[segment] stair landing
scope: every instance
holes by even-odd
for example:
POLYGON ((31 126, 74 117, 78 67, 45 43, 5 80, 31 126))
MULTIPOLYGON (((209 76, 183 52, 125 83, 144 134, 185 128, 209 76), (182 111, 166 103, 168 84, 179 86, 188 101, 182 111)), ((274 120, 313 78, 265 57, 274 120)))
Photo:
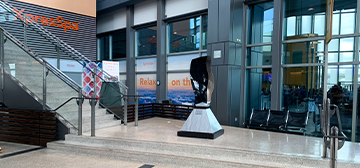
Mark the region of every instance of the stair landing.
MULTIPOLYGON (((156 117, 139 121, 139 126, 135 127, 133 122, 129 122, 127 126, 122 125, 96 130, 96 137, 91 137, 89 132, 83 134, 83 136, 67 135, 64 141, 60 141, 48 143, 48 149, 59 150, 65 152, 72 152, 116 159, 126 159, 134 161, 145 160, 149 163, 173 167, 237 167, 241 165, 240 167, 329 167, 330 160, 321 158, 322 148, 322 138, 272 132, 235 127, 223 126, 224 131, 223 135, 214 140, 182 137, 177 137, 177 131, 181 128, 185 121, 160 118, 156 117)), ((338 151, 338 167, 360 167, 360 143, 346 142, 343 148, 338 151)))

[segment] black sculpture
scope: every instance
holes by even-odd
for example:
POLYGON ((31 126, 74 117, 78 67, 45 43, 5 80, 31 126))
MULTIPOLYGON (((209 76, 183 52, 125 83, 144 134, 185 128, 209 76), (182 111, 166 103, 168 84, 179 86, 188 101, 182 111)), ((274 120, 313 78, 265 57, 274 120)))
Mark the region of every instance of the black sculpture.
POLYGON ((192 137, 203 138, 214 139, 222 135, 224 131, 214 115, 210 108, 210 104, 211 96, 214 86, 213 80, 213 76, 211 72, 211 57, 209 56, 207 57, 200 57, 192 60, 190 68, 191 81, 195 95, 195 106, 193 110, 188 118, 182 127, 177 133, 178 136, 187 137, 192 137))
POLYGON ((211 95, 211 94, 213 90, 213 77, 211 71, 211 64, 210 66, 211 57, 207 56, 209 57, 200 57, 192 60, 190 67, 191 82, 195 95, 195 104, 202 103, 210 103, 211 95))

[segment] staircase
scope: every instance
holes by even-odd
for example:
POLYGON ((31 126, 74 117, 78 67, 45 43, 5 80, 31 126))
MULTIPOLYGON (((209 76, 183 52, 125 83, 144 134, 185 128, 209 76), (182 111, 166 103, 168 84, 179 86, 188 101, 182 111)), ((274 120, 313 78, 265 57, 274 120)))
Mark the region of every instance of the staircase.
MULTIPOLYGON (((54 110, 72 97, 78 97, 79 93, 83 89, 79 85, 59 70, 43 59, 44 58, 33 50, 39 51, 41 54, 41 46, 32 50, 24 42, 19 40, 20 39, 24 40, 24 34, 16 32, 9 33, 4 27, 8 27, 15 24, 22 24, 22 21, 19 19, 15 21, 4 21, 0 22, 0 33, 3 38, 4 60, 4 72, 12 76, 12 79, 20 86, 26 88, 26 92, 42 105, 44 98, 47 110, 54 110), (46 93, 44 97, 44 87, 46 91, 46 93)), ((30 29, 29 30, 36 32, 39 36, 39 38, 48 40, 48 45, 58 49, 61 55, 65 55, 81 64, 84 62, 89 63, 92 61, 64 42, 37 23, 34 22, 27 25, 30 29)), ((69 128, 71 133, 75 133, 78 125, 78 107, 75 98, 56 111, 60 120, 69 128)), ((95 109, 96 119, 96 129, 122 124, 120 120, 115 120, 114 115, 108 114, 105 109, 99 108, 98 105, 95 109)), ((83 105, 83 132, 90 131, 90 105, 85 101, 83 105)), ((0 9, 3 15, 11 15, 16 16, 16 13, 12 10, 13 6, 4 0, 0 0, 0 9)), ((102 72, 103 76, 98 76, 100 80, 104 81, 105 76, 110 76, 108 73, 100 69, 102 72)), ((128 89, 125 85, 118 81, 119 86, 125 89, 128 89)), ((94 67, 98 69, 100 67, 94 67)))

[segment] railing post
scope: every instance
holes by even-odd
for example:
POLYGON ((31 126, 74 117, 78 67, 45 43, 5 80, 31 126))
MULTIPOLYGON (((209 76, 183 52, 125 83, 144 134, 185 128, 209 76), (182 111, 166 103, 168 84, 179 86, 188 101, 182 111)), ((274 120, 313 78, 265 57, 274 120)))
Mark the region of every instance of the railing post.
MULTIPOLYGON (((325 135, 329 135, 330 133, 329 134, 330 130, 329 132, 330 126, 329 121, 330 117, 329 119, 330 102, 330 99, 326 99, 325 101, 324 99, 323 112, 323 119, 324 123, 323 127, 325 134, 325 135)), ((327 147, 325 142, 329 140, 328 139, 327 137, 323 137, 323 156, 321 157, 326 158, 327 156, 327 147)))
POLYGON ((90 102, 91 106, 91 136, 95 136, 95 106, 97 102, 96 99, 97 91, 96 87, 97 88, 96 84, 97 80, 96 82, 97 75, 96 77, 97 71, 97 66, 94 66, 93 76, 94 84, 94 88, 92 96, 91 94, 91 98, 92 98, 90 102))
POLYGON ((1 88, 3 91, 4 87, 4 61, 5 63, 4 59, 5 55, 4 57, 4 33, 1 29, 0 32, 0 50, 1 66, 1 88))
POLYGON ((81 87, 79 93, 78 98, 79 96, 78 103, 78 135, 82 135, 82 106, 83 102, 82 95, 82 90, 81 87))
MULTIPOLYGON (((331 138, 330 147, 330 168, 336 168, 337 166, 337 159, 338 143, 338 138, 331 138)), ((331 129, 331 135, 334 136, 338 136, 338 128, 335 126, 334 125, 331 129)))
POLYGON ((136 92, 135 99, 135 126, 138 126, 138 103, 139 97, 136 96, 138 96, 138 92, 136 92))
POLYGON ((124 125, 127 125, 127 112, 128 106, 127 108, 128 104, 127 106, 128 103, 127 90, 125 90, 124 99, 124 125))
POLYGON ((95 136, 95 106, 97 101, 96 100, 96 95, 94 92, 91 96, 92 99, 90 100, 91 104, 90 102, 91 108, 91 136, 95 136))
POLYGON ((47 63, 43 62, 43 99, 42 97, 43 101, 42 99, 43 103, 43 110, 46 110, 46 70, 47 72, 46 64, 47 63))

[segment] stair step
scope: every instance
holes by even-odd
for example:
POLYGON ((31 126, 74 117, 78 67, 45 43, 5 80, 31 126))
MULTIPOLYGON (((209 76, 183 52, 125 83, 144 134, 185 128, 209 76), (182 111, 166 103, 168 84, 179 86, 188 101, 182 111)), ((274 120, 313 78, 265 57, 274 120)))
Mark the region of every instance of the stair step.
MULTIPOLYGON (((310 156, 285 154, 278 154, 252 150, 227 147, 217 147, 215 143, 211 146, 207 145, 175 143, 148 141, 121 138, 80 136, 72 135, 66 135, 65 141, 59 141, 48 143, 48 149, 58 150, 63 152, 82 155, 82 154, 119 160, 143 161, 156 165, 164 165, 172 167, 323 167, 325 168, 329 167, 330 160, 321 158, 320 156, 310 156)), ((360 167, 359 163, 346 162, 338 161, 338 167, 360 167)))
MULTIPOLYGON (((101 122, 107 120, 105 121, 117 120, 113 117, 115 116, 111 114, 106 114, 104 115, 95 115, 95 121, 96 123, 101 122)), ((86 116, 88 117, 83 117, 82 119, 82 123, 85 124, 91 123, 91 116, 86 116)), ((73 120, 69 122, 75 121, 73 120)), ((77 123, 77 118, 76 121, 77 123)))
MULTIPOLYGON (((104 120, 100 122, 96 122, 95 125, 95 130, 103 128, 111 127, 112 126, 116 126, 121 124, 121 120, 104 120)), ((82 130, 83 132, 87 132, 91 131, 91 123, 87 123, 82 125, 82 130)))

